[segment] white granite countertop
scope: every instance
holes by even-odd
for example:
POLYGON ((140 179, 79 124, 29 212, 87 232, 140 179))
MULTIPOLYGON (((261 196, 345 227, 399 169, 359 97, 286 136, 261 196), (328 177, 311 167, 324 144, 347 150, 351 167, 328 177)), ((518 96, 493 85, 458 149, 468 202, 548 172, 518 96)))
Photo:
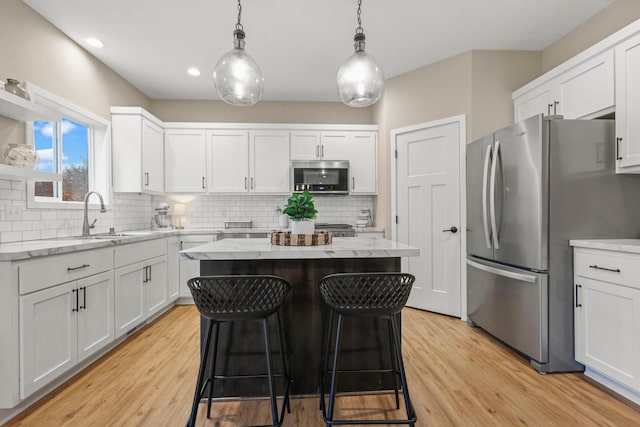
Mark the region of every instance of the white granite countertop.
POLYGON ((193 260, 239 260, 262 259, 304 259, 327 258, 374 258, 419 256, 419 249, 393 241, 384 239, 360 239, 355 238, 333 238, 332 244, 315 246, 282 246, 272 245, 269 238, 235 239, 226 239, 197 246, 180 252, 181 257, 193 260))
POLYGON ((586 239, 584 240, 570 240, 570 245, 576 247, 599 249, 624 252, 636 253, 640 253, 640 239, 586 239))

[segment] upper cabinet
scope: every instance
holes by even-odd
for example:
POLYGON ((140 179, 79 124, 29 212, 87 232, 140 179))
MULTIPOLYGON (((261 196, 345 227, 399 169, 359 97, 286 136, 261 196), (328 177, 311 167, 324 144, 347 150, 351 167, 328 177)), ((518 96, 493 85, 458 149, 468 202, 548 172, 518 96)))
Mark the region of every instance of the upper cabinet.
POLYGON ((113 191, 118 192, 141 192, 160 193, 164 191, 164 141, 162 122, 141 108, 129 107, 112 107, 112 145, 113 167, 113 191))
POLYGON ((615 50, 616 64, 616 169, 618 173, 640 173, 640 34, 618 45, 615 50))
POLYGON ((216 130, 208 132, 209 193, 248 193, 280 194, 289 193, 289 131, 269 131, 216 130))
POLYGON ((203 193, 207 191, 206 186, 206 131, 199 129, 165 129, 165 192, 182 193, 203 193))
POLYGON ((567 119, 585 119, 597 117, 612 111, 615 104, 614 79, 614 62, 613 51, 607 51, 581 63, 551 78, 545 78, 546 75, 515 92, 513 96, 514 105, 515 121, 519 121, 540 113, 547 115, 561 115, 567 119))
POLYGON ((377 134, 374 132, 354 132, 351 137, 349 148, 349 153, 351 181, 350 194, 377 194, 377 157, 376 138, 377 134))
POLYGON ((346 160, 348 157, 348 133, 336 131, 337 132, 306 131, 291 131, 291 160, 346 160))

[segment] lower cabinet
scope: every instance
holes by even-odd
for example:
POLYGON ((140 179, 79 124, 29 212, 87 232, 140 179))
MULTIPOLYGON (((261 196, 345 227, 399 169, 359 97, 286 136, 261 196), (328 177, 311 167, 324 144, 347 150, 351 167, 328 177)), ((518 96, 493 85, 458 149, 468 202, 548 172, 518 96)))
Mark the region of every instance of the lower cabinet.
POLYGON ((114 340, 113 313, 114 291, 112 270, 100 274, 55 286, 20 297, 20 351, 22 363, 20 365, 20 397, 25 398, 61 374, 108 344, 114 340))
MULTIPOLYGON (((180 258, 179 261, 179 267, 180 297, 183 303, 186 302, 191 303, 193 302, 191 293, 187 285, 187 281, 192 278, 200 276, 200 261, 184 259, 180 258)), ((215 235, 185 235, 181 237, 180 246, 180 250, 186 250, 215 240, 216 239, 215 235)))
POLYGON ((116 339, 130 331, 166 306, 167 296, 166 288, 167 278, 166 255, 116 269, 115 274, 115 313, 116 339))
POLYGON ((167 239, 167 303, 171 303, 177 300, 180 295, 179 259, 180 243, 180 239, 177 237, 171 237, 167 239))
POLYGON ((577 361, 585 365, 587 375, 592 371, 610 381, 607 385, 640 404, 640 324, 640 254, 627 254, 616 252, 577 248, 574 251, 574 266, 575 272, 574 283, 575 357, 577 361))

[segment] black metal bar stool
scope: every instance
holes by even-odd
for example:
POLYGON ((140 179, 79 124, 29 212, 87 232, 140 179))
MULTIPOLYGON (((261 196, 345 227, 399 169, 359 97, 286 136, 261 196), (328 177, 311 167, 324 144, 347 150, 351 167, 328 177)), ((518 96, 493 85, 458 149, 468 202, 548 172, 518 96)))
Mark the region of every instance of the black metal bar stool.
POLYGON ((214 379, 267 378, 269 387, 273 426, 280 426, 283 422, 285 406, 289 412, 289 390, 290 378, 288 372, 279 309, 285 297, 290 290, 290 285, 286 280, 279 277, 267 275, 229 275, 227 276, 216 276, 198 277, 188 280, 187 284, 191 292, 196 306, 202 317, 208 320, 205 347, 202 355, 190 418, 187 425, 195 426, 198 406, 208 384, 209 385, 207 414, 210 419, 213 385, 214 379), (232 321, 253 320, 262 322, 264 338, 267 374, 247 375, 215 375, 218 341, 219 324, 232 321), (282 368, 282 373, 274 373, 269 335, 268 317, 277 312, 276 320, 282 368), (276 377, 284 377, 283 400, 280 417, 278 413, 275 381, 276 377), (213 354, 209 357, 209 349, 214 329, 215 330, 213 354), (209 362, 211 366, 209 378, 205 381, 204 376, 209 362))
POLYGON ((407 424, 413 426, 417 419, 409 395, 401 348, 400 331, 396 316, 406 304, 415 279, 412 274, 380 272, 382 273, 353 273, 335 274, 324 277, 320 282, 320 291, 323 299, 330 308, 330 313, 324 349, 324 358, 320 378, 320 407, 326 425, 383 424, 407 424), (361 373, 391 373, 394 379, 395 389, 396 409, 400 409, 397 378, 400 378, 407 418, 392 420, 333 420, 334 414, 338 372, 361 373), (380 318, 386 319, 388 323, 390 344, 392 355, 392 367, 388 369, 339 371, 339 363, 343 318, 352 316, 380 318), (334 318, 335 313, 338 317, 335 335, 334 351, 331 370, 328 370, 330 341, 332 341, 334 318), (325 374, 330 372, 331 376, 328 407, 326 406, 324 388, 325 384, 325 374))

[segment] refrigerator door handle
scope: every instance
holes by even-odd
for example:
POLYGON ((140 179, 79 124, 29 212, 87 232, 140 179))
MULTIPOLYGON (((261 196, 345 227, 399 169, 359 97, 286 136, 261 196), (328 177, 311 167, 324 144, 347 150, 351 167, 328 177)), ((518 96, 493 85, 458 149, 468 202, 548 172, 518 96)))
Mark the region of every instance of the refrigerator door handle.
POLYGON ((490 235, 488 222, 487 203, 488 199, 487 194, 487 185, 489 170, 489 165, 491 158, 492 151, 492 147, 489 145, 486 150, 484 162, 482 188, 482 201, 483 213, 482 218, 485 240, 487 248, 490 249, 491 247, 491 239, 490 235))
POLYGON ((522 282, 533 283, 537 283, 537 278, 536 276, 519 273, 490 266, 478 263, 474 261, 467 259, 467 264, 475 268, 491 273, 501 276, 511 278, 522 282))
POLYGON ((492 231, 493 241, 495 249, 499 249, 499 241, 496 217, 495 190, 497 164, 499 160, 500 146, 500 141, 496 139, 494 154, 491 165, 490 192, 490 202, 489 200, 490 208, 491 223, 492 231))

